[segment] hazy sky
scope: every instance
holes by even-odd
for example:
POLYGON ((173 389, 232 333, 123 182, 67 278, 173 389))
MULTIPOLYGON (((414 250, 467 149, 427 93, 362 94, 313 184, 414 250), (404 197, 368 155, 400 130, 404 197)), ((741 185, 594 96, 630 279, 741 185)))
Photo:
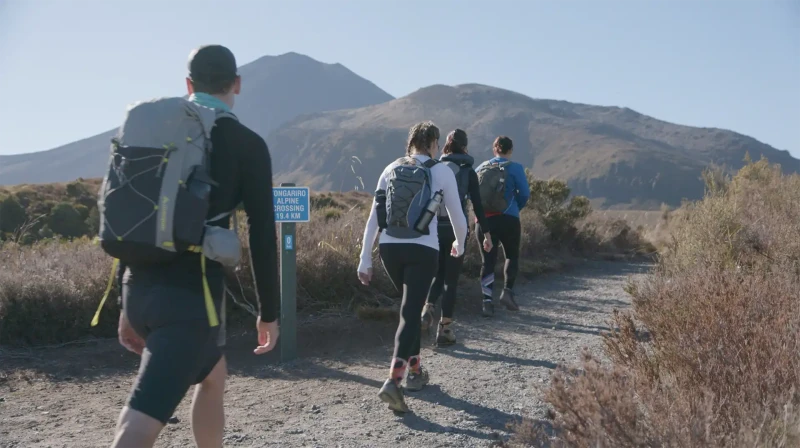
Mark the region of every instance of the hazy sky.
POLYGON ((183 94, 187 55, 195 45, 218 42, 232 48, 241 65, 262 56, 295 51, 325 62, 339 62, 397 97, 431 84, 484 83, 521 92, 535 98, 561 99, 591 104, 624 106, 674 123, 733 129, 800 156, 800 0, 608 0, 566 1, 438 0, 416 1, 366 0, 201 1, 175 0, 0 0, 0 155, 48 149, 119 126, 126 104, 153 96, 183 94))

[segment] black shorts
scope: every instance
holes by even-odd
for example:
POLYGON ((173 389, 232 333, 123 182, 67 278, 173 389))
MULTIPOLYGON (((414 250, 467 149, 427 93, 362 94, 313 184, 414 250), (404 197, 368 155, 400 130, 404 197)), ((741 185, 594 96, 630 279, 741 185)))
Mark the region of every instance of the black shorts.
MULTIPOLYGON (((135 331, 145 339, 146 347, 142 354, 139 373, 127 403, 128 407, 154 418, 165 424, 172 415, 190 387, 203 381, 213 369, 222 357, 224 318, 220 315, 220 325, 211 328, 206 313, 202 288, 186 288, 144 281, 137 281, 124 284, 122 290, 124 312, 135 331)), ((209 281, 218 316, 220 312, 223 285, 221 281, 209 281)))

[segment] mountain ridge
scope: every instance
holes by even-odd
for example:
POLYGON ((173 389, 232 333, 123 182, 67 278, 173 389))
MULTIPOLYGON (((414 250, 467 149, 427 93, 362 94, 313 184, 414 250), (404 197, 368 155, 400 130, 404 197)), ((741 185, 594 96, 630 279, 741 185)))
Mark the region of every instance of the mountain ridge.
MULTIPOLYGON (((554 99, 534 98, 515 91, 477 83, 455 85, 433 84, 396 99, 339 63, 321 63, 308 56, 293 52, 275 56, 264 56, 240 67, 244 88, 234 108, 242 121, 266 139, 271 151, 276 181, 289 181, 323 190, 372 189, 373 178, 389 163, 404 152, 408 128, 419 121, 432 120, 439 126, 443 136, 456 127, 467 130, 470 152, 477 160, 490 157, 490 144, 498 134, 511 136, 515 143, 514 159, 527 167, 538 177, 564 179, 576 194, 585 195, 604 207, 656 208, 663 203, 677 205, 684 199, 699 199, 704 193, 701 171, 709 165, 721 165, 733 170, 742 166, 746 152, 754 158, 764 155, 773 163, 780 163, 786 172, 800 172, 800 161, 789 154, 741 133, 714 127, 697 127, 670 123, 622 106, 600 106, 554 99)), ((0 184, 55 182, 102 176, 107 157, 109 142, 116 130, 112 130, 40 153, 0 156, 0 184)))
POLYGON ((697 199, 703 195, 702 170, 710 164, 739 168, 747 150, 754 157, 764 155, 774 162, 781 163, 787 172, 800 171, 800 162, 784 150, 779 150, 740 133, 716 128, 701 128, 674 124, 648 116, 625 107, 590 105, 559 100, 537 99, 505 89, 474 83, 453 86, 431 85, 391 101, 358 109, 324 112, 296 117, 268 136, 268 142, 287 153, 275 155, 277 178, 283 181, 303 180, 312 187, 321 189, 358 188, 371 189, 371 175, 402 153, 408 127, 419 121, 431 118, 445 134, 455 127, 465 129, 469 135, 471 152, 477 159, 490 157, 489 148, 496 134, 510 135, 515 143, 514 158, 540 177, 565 179, 576 194, 583 194, 607 206, 632 204, 655 209, 663 202, 676 205, 684 199, 697 199))

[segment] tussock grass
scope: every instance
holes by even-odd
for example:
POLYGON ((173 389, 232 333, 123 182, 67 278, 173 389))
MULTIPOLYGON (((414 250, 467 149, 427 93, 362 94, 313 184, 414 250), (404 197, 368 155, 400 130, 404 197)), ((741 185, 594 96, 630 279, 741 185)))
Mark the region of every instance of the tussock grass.
MULTIPOLYGON (((670 219, 670 237, 652 273, 628 286, 633 303, 633 311, 614 314, 611 327, 619 329, 604 336, 605 352, 611 362, 604 364, 588 353, 580 367, 558 369, 546 398, 553 409, 552 422, 557 435, 556 446, 602 447, 800 447, 800 357, 800 175, 785 176, 764 160, 746 165, 734 178, 712 179, 705 199, 685 206, 670 219), (651 338, 639 337, 645 329, 651 338)), ((531 444, 538 433, 530 422, 520 428, 515 444, 531 444)))
MULTIPOLYGON (((87 336, 112 336, 116 335, 117 294, 115 290, 104 308, 99 327, 91 328, 89 323, 108 281, 112 261, 85 237, 69 242, 50 238, 26 246, 7 241, 0 252, 0 344, 34 344, 64 342, 87 336)), ((297 243, 298 307, 305 312, 317 312, 332 308, 348 310, 365 319, 385 319, 388 315, 395 316, 400 293, 394 289, 381 266, 376 246, 374 253, 374 280, 368 288, 361 285, 355 272, 359 258, 363 228, 371 203, 371 196, 362 192, 315 194, 312 199, 312 218, 310 223, 297 224, 297 243)), ((530 208, 522 213, 523 226, 521 271, 522 275, 533 275, 554 270, 563 265, 562 258, 573 252, 590 253, 606 246, 597 227, 587 227, 575 220, 565 220, 562 225, 569 226, 568 239, 554 239, 540 213, 530 208)), ((229 287, 240 299, 256 304, 249 259, 245 257, 239 268, 228 273, 229 287)), ((468 242, 465 277, 477 277, 480 267, 480 258, 473 232, 468 242)), ((240 240, 247 247, 247 225, 244 213, 239 211, 240 240)), ((246 315, 235 307, 228 317, 233 323, 246 315)), ((624 251, 636 250, 625 246, 624 251)))

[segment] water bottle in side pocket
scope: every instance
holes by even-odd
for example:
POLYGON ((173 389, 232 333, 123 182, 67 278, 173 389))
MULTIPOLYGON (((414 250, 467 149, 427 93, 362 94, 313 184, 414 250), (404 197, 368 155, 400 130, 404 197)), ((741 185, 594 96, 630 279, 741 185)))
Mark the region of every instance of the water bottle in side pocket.
POLYGON ((415 224, 414 229, 418 232, 425 234, 427 234, 427 229, 433 218, 438 212, 443 200, 443 191, 439 189, 433 196, 428 203, 425 209, 415 224))

